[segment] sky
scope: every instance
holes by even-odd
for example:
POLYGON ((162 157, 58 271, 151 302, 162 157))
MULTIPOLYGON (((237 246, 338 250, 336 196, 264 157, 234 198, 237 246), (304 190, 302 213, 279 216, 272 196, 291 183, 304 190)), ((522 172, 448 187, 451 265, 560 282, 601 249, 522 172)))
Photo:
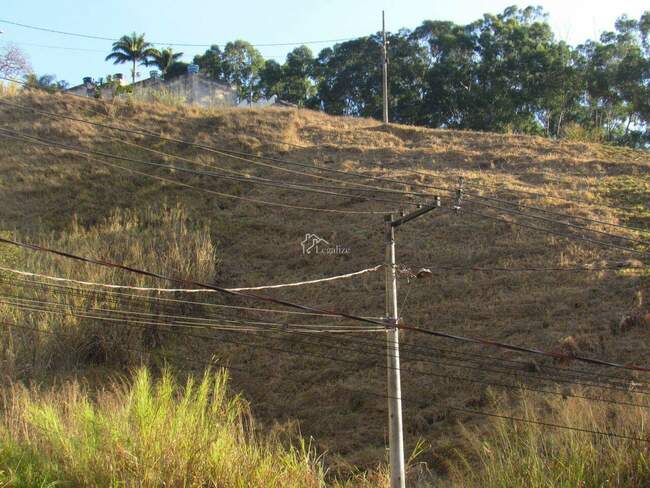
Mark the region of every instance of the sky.
MULTIPOLYGON (((243 39, 255 44, 305 43, 317 54, 319 50, 333 44, 306 42, 357 37, 374 33, 381 29, 381 10, 386 10, 386 30, 395 31, 403 27, 413 29, 424 20, 447 20, 462 24, 478 19, 485 13, 499 13, 515 2, 494 0, 463 0, 443 1, 421 0, 275 0, 253 0, 224 2, 216 0, 103 0, 1 0, 0 19, 57 30, 114 38, 133 31, 146 34, 147 41, 162 42, 160 49, 168 43, 198 44, 206 47, 176 47, 184 53, 183 61, 190 62, 195 54, 202 53, 211 44, 223 45, 230 40, 243 39)), ((41 32, 0 22, 0 46, 12 43, 23 49, 37 74, 52 74, 72 85, 79 84, 84 76, 101 77, 120 71, 128 78, 126 65, 116 65, 103 61, 111 46, 111 41, 76 38, 53 33, 41 32)), ((623 14, 637 18, 650 7, 647 0, 619 0, 615 2, 600 0, 538 0, 530 3, 542 6, 549 15, 549 21, 557 37, 575 45, 589 38, 596 38, 604 30, 612 30, 616 19, 623 14)), ((259 46, 263 56, 281 61, 294 46, 259 46)), ((149 68, 140 67, 141 77, 148 77, 149 68)), ((529 4, 519 3, 522 8, 529 4)))

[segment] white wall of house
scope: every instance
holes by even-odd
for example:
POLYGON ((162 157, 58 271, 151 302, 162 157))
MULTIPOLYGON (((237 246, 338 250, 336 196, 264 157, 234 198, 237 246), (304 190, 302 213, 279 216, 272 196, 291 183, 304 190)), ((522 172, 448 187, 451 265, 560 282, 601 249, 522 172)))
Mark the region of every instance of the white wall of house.
MULTIPOLYGON (((199 73, 187 73, 167 81, 156 77, 143 80, 132 85, 135 94, 141 98, 154 100, 164 98, 168 96, 187 104, 211 108, 237 106, 237 90, 225 84, 214 81, 199 73)), ((96 97, 96 90, 94 86, 88 87, 85 83, 66 90, 76 95, 90 97, 96 97)), ((114 96, 114 91, 112 87, 100 88, 101 99, 112 100, 114 96)))
POLYGON ((195 105, 205 107, 227 107, 236 105, 237 93, 235 89, 227 85, 212 80, 201 74, 188 73, 167 81, 156 79, 149 79, 137 84, 134 88, 135 92, 138 90, 156 92, 154 91, 166 92, 170 95, 181 98, 189 105, 195 105))

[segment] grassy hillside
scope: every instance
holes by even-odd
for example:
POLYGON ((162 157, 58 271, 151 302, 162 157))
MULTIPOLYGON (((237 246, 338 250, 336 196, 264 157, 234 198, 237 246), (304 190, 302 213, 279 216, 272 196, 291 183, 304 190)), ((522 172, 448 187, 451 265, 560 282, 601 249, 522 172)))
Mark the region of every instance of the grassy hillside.
MULTIPOLYGON (((355 271, 384 262, 382 214, 337 214, 264 206, 183 187, 91 161, 86 156, 0 137, 0 222, 4 233, 94 257, 117 260, 174 276, 195 276, 227 287, 282 283, 355 271), (351 250, 343 255, 302 255, 300 243, 308 232, 351 250)), ((3 100, 113 125, 135 124, 157 134, 336 169, 455 189, 460 175, 479 193, 602 221, 650 228, 650 158, 647 153, 592 144, 509 135, 422 129, 395 125, 385 127, 372 120, 332 117, 308 111, 281 109, 208 111, 126 103, 116 105, 58 95, 7 94, 3 100), (562 199, 584 200, 586 206, 562 199)), ((344 337, 315 336, 300 340, 282 333, 234 336, 247 345, 232 343, 233 334, 213 332, 217 342, 171 335, 153 327, 130 328, 85 317, 15 309, 5 301, 0 306, 2 318, 67 335, 37 334, 28 330, 3 330, 0 363, 7 380, 37 380, 48 384, 79 376, 98 386, 106 376, 144 362, 155 369, 167 363, 177 370, 199 372, 215 358, 233 365, 231 388, 244 394, 263 429, 297 421, 303 436, 313 438, 317 452, 327 452, 327 464, 341 470, 373 466, 386 459, 386 399, 359 392, 385 393, 385 356, 346 342, 344 337)), ((405 324, 554 350, 568 350, 627 363, 646 363, 648 276, 631 272, 515 273, 436 271, 430 280, 399 280, 400 303, 405 324)), ((411 267, 547 267, 640 264, 638 256, 471 215, 454 213, 424 217, 397 232, 397 263, 411 267)), ((467 449, 460 429, 488 429, 486 418, 449 411, 448 406, 493 408, 486 386, 417 372, 513 383, 513 377, 454 367, 443 353, 429 359, 447 363, 404 362, 403 383, 405 433, 409 452, 421 439, 431 446, 418 458, 443 474, 455 448, 467 449)), ((1 127, 140 160, 187 164, 134 146, 138 144, 200 162, 288 182, 332 184, 207 152, 195 147, 127 134, 0 106, 1 127)), ((272 202, 344 210, 397 211, 392 204, 293 191, 114 162, 122 166, 218 192, 272 202)), ((378 318, 384 311, 383 274, 371 273, 350 280, 272 291, 271 295, 324 308, 336 308, 378 318)), ((92 281, 158 286, 167 284, 38 254, 2 248, 2 263, 36 272, 92 281)), ((55 291, 29 288, 2 274, 2 293, 112 311, 125 305, 104 295, 62 296, 55 291)), ((452 349, 466 355, 481 352, 500 358, 527 360, 522 373, 553 365, 552 361, 405 333, 403 344, 452 349)), ((239 309, 212 309, 204 305, 168 304, 163 310, 152 302, 136 309, 154 314, 243 316, 239 309)), ((232 306, 251 305, 243 300, 205 294, 192 300, 232 306)), ((649 235, 601 225, 592 228, 632 237, 649 235)), ((314 322, 314 318, 279 315, 279 319, 314 322)), ((414 192, 423 190, 407 183, 390 187, 414 192)), ((246 319, 269 320, 268 315, 247 312, 246 319)), ((452 195, 440 192, 444 207, 453 203, 452 195)), ((514 220, 520 219, 487 209, 479 211, 514 220)), ((537 384, 534 375, 520 377, 529 385, 537 384)), ((383 336, 364 336, 364 340, 382 340, 383 336)))

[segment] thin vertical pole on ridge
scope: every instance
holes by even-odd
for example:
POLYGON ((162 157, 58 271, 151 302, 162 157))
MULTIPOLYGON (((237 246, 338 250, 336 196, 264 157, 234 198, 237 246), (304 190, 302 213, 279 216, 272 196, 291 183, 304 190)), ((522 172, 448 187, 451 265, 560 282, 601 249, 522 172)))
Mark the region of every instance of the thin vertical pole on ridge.
POLYGON ((382 50, 383 54, 383 58, 382 62, 383 68, 383 75, 382 73, 383 81, 383 121, 386 125, 389 121, 388 112, 388 57, 387 42, 385 26, 385 13, 386 12, 382 11, 382 28, 383 46, 382 50))

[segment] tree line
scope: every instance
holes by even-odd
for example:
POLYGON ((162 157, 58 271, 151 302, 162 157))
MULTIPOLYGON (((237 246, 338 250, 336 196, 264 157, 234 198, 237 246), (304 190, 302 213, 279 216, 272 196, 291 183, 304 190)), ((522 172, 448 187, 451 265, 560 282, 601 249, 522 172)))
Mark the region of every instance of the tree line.
MULTIPOLYGON (((556 39, 541 7, 520 8, 513 6, 496 15, 488 14, 466 25, 445 21, 425 21, 414 30, 404 29, 388 34, 390 119, 395 122, 432 127, 532 134, 557 138, 568 137, 639 147, 650 147, 650 10, 636 20, 623 15, 617 20, 613 31, 603 32, 597 40, 588 40, 576 47, 556 39)), ((274 96, 300 106, 324 111, 330 114, 382 118, 382 35, 378 33, 337 44, 322 50, 316 55, 306 46, 295 47, 282 63, 264 57, 251 43, 241 40, 228 43, 222 48, 216 44, 192 59, 209 78, 236 86, 240 100, 274 96)), ((132 33, 115 42, 107 59, 119 63, 130 63, 132 80, 136 79, 136 65, 156 66, 167 79, 186 73, 188 64, 180 61, 182 55, 169 48, 158 51, 140 34, 132 33)))
MULTIPOLYGON (((517 8, 513 6, 496 15, 487 14, 477 21, 464 25, 443 21, 426 21, 414 30, 403 29, 389 35, 389 85, 391 121, 433 127, 525 133, 556 137, 573 136, 639 147, 650 145, 650 10, 636 20, 623 16, 618 19, 613 32, 603 32, 598 40, 589 40, 575 47, 556 39, 547 21, 547 16, 540 7, 517 8)), ((298 47, 289 53, 284 63, 264 59, 257 49, 245 41, 230 42, 222 49, 216 45, 193 59, 210 77, 238 85, 240 98, 277 95, 283 100, 336 115, 382 118, 381 53, 382 39, 379 33, 324 48, 316 57, 307 46, 298 47)))

